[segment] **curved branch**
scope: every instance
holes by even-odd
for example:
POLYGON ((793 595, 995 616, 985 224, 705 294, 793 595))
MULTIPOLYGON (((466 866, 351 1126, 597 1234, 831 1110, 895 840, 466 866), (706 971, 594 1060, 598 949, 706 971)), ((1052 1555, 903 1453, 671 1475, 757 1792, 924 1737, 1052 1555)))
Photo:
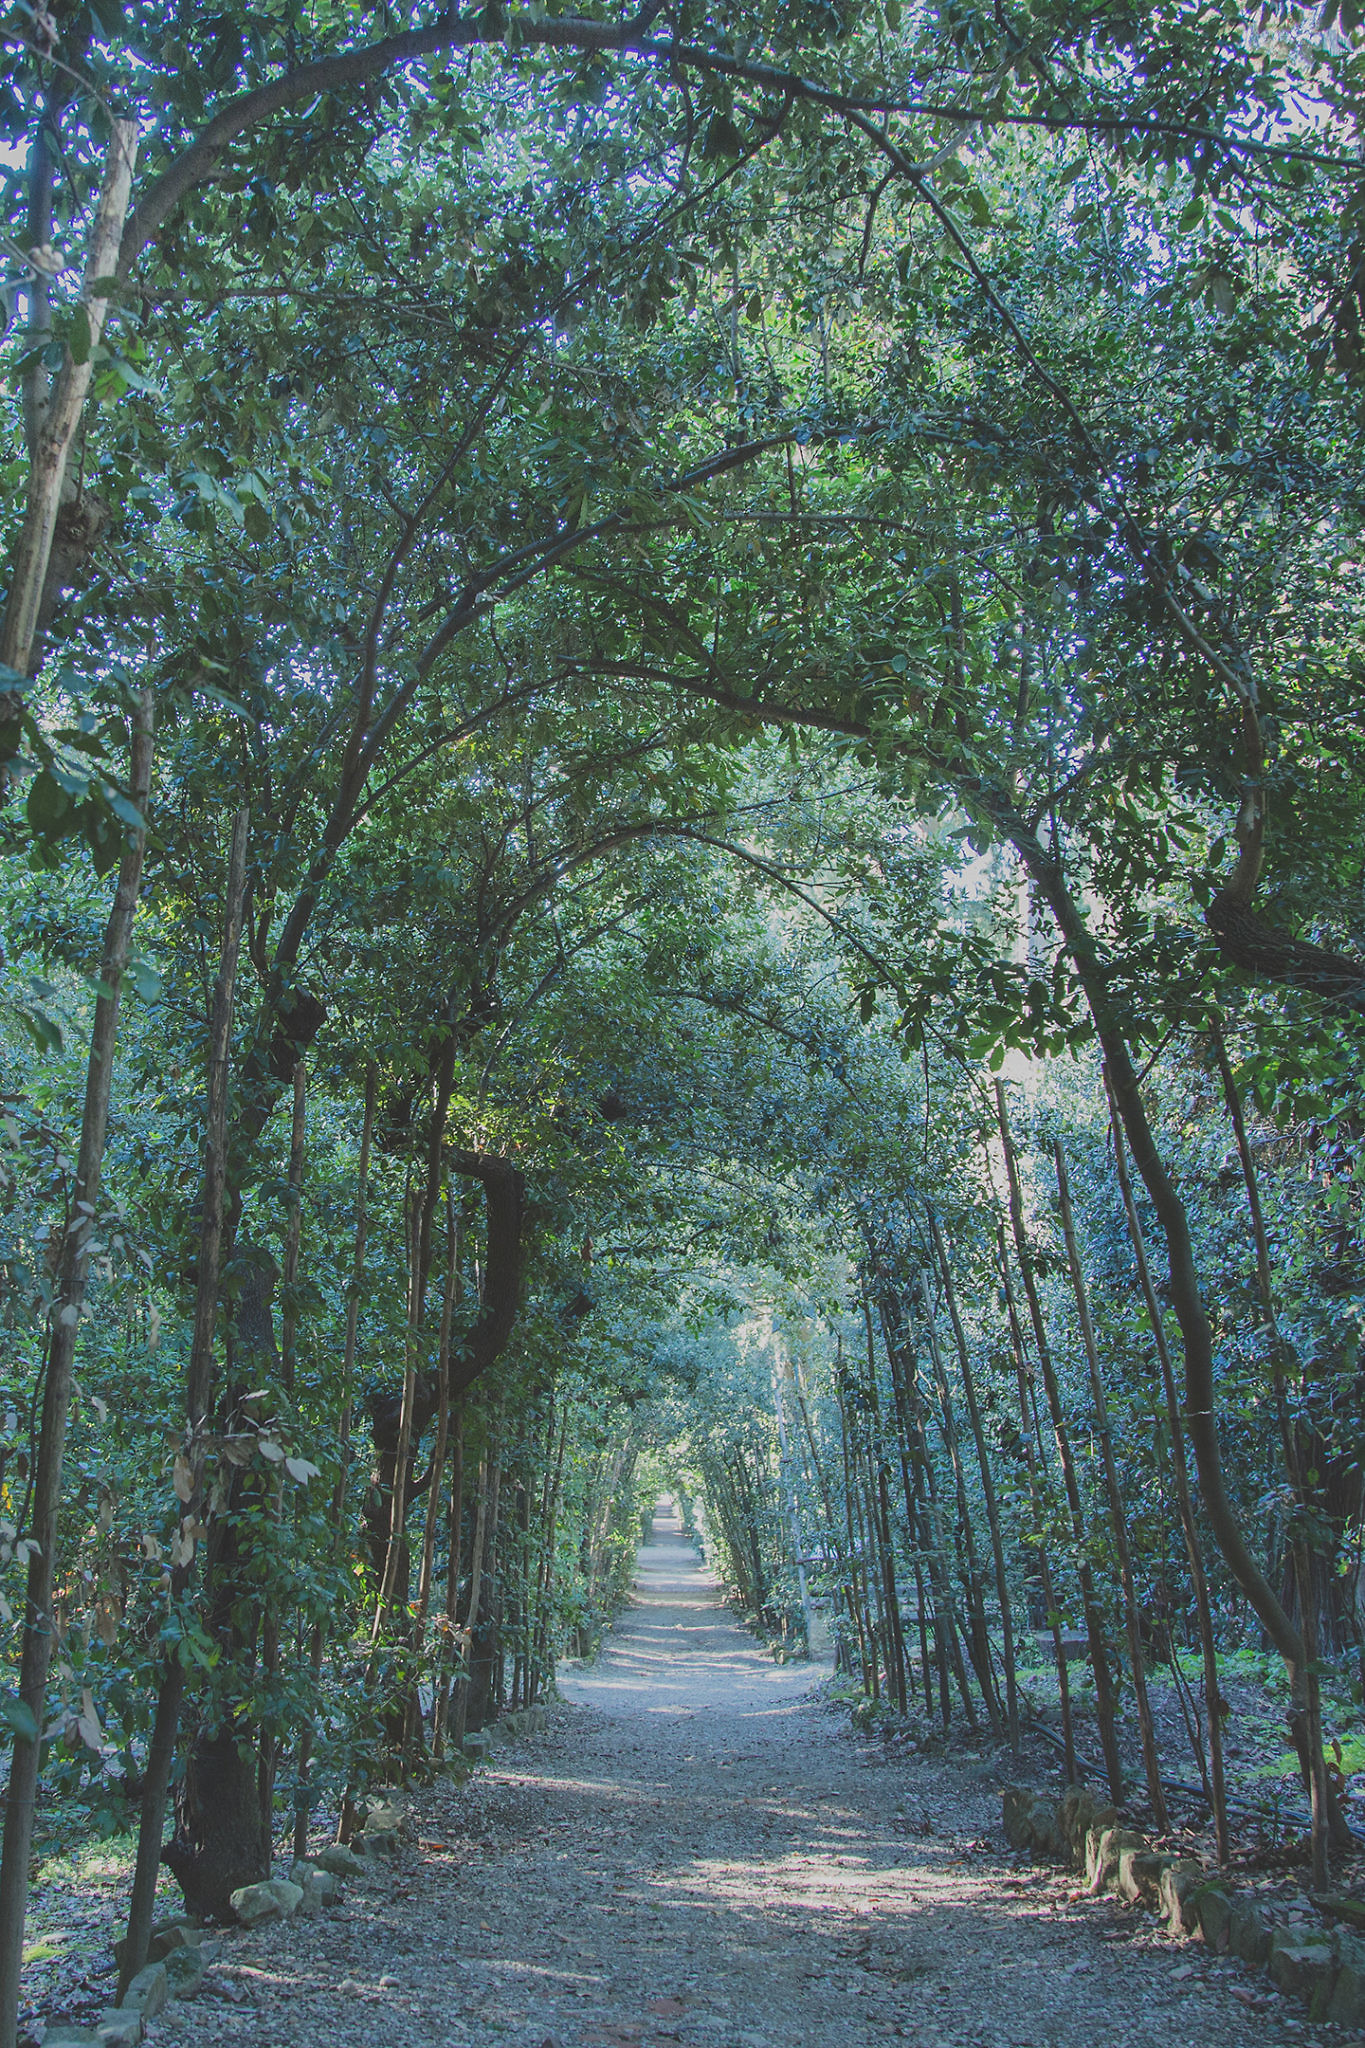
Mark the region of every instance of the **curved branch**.
POLYGON ((449 1158, 452 1171, 480 1181, 484 1189, 487 1234, 482 1308, 456 1359, 452 1359, 450 1397, 456 1400, 499 1361, 510 1339, 520 1304, 527 1250, 525 1185, 523 1172, 509 1159, 494 1154, 459 1149, 449 1158))

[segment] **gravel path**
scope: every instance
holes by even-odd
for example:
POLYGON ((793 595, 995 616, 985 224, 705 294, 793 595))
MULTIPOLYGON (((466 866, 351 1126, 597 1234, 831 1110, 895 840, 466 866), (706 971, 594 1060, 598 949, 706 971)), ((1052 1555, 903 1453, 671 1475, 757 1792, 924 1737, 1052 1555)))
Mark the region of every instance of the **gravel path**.
POLYGON ((217 2048, 226 2043, 400 2048, 833 2048, 893 2039, 942 2048, 1263 2048, 1343 2039, 1306 2023, 1259 1978, 1157 1934, 1150 1918, 1074 1897, 1061 1875, 1013 1867, 999 1836, 999 1776, 990 1763, 887 1758, 811 1697, 820 1672, 776 1665, 718 1609, 717 1592, 668 1513, 641 1557, 636 1602, 593 1668, 566 1676, 550 1734, 504 1751, 464 1789, 436 1788, 418 1803, 421 1849, 350 1889, 345 1907, 325 1920, 230 1935, 200 1999, 168 2011, 149 2034, 161 2048, 217 2048))

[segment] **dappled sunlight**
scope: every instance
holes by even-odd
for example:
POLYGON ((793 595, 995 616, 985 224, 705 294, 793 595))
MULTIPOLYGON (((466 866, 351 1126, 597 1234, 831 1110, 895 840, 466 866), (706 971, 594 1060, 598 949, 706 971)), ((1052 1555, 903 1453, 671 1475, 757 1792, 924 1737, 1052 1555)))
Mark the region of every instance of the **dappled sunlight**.
MULTIPOLYGON (((942 1765, 892 1761, 811 1702, 819 1667, 778 1666, 708 1598, 681 1608, 676 1589, 701 1584, 699 1565, 674 1524, 660 1517, 658 1537, 643 1553, 636 1602, 595 1663, 566 1677, 570 1711, 555 1717, 550 1734, 506 1753, 463 1788, 434 1792, 423 1862, 367 1900, 362 1926, 340 1935, 348 1973, 334 1986, 313 1959, 241 1954, 237 1980, 254 1999, 310 1998, 316 2038, 339 2038, 359 2004, 373 2035, 436 2048, 830 2048, 865 2048, 896 2038, 923 2048, 1062 2048, 1092 2038, 1099 1924, 1053 1875, 1012 1893, 979 1854, 999 1797, 942 1765)), ((1210 2005, 1211 1989, 1174 1971, 1179 1958, 1132 1942, 1103 1953, 1106 1973, 1124 1973, 1122 1996, 1105 2011, 1105 2048, 1148 2048, 1154 2030, 1173 2048, 1267 2048, 1263 2036, 1210 2005)))

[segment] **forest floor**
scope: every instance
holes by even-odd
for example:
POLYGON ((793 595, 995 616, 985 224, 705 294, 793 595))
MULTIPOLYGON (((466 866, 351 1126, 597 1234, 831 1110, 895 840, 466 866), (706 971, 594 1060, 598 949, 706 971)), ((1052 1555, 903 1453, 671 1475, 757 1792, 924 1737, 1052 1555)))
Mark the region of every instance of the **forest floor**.
POLYGON ((640 1560, 635 1602, 593 1666, 565 1676, 549 1733, 505 1750, 462 1789, 443 1783, 416 1801, 417 1842, 397 1861, 350 1885, 345 1905, 327 1918, 229 1934, 200 1998, 169 2009, 148 2031, 157 2048, 317 2048, 490 2048, 840 2048, 898 2038, 928 2048, 1180 2048, 1249 2048, 1342 2041, 1236 1964, 1165 1937, 1149 1916, 1077 1896, 1072 1879, 1010 1859, 1000 1837, 1000 1763, 906 1756, 857 1735, 818 1699, 819 1667, 777 1664, 720 1609, 717 1590, 672 1520, 661 1516, 640 1560))

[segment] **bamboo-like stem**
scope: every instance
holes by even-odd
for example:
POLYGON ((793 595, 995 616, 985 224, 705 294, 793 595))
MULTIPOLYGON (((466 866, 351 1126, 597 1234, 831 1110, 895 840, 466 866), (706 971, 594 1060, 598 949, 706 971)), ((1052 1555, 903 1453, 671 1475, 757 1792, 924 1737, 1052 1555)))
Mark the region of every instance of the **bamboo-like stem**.
POLYGON ((1223 1753, 1222 1726, 1225 1705, 1221 1691, 1212 1609, 1190 1482, 1179 1395, 1160 1305, 1156 1294, 1128 1166, 1124 1129, 1105 1069, 1105 1079, 1116 1173, 1140 1286, 1154 1342, 1170 1434, 1177 1509, 1184 1537, 1201 1647, 1209 1756, 1209 1777, 1217 1853, 1220 1863, 1227 1862, 1231 1849, 1223 1753))
POLYGON ((1273 1395, 1286 1472, 1296 1504, 1289 1538, 1300 1608, 1299 1629, 1305 1651, 1300 1682, 1301 1700, 1295 1701, 1290 1725, 1308 1784, 1312 1812, 1311 1853, 1314 1884, 1319 1893, 1328 1887, 1330 1847, 1350 1847, 1352 1839, 1332 1796, 1324 1758, 1320 1683, 1317 1670, 1317 1617, 1309 1549, 1304 1524, 1309 1498, 1287 1392, 1286 1365, 1293 1353, 1281 1330, 1275 1303, 1268 1242, 1254 1158, 1247 1133, 1240 1095, 1218 1017, 1211 1019, 1211 1035, 1247 1193, 1253 1235, 1259 1296, 1269 1338, 1273 1395))
POLYGON ((958 1306, 950 1257, 936 1213, 931 1209, 927 1212, 930 1237, 943 1281, 945 1301, 952 1327, 979 1469, 991 1543, 995 1581, 1001 1616, 1007 1728, 1012 1749, 1018 1749, 1020 1734, 1017 1670, 1012 1607, 1006 1565, 1003 1535, 993 1473, 970 1354, 958 1306))
POLYGON ((1112 1534, 1118 1566, 1143 1761, 1150 1805, 1158 1829, 1164 1834, 1169 1826, 1150 1700, 1147 1691, 1141 1630, 1131 1552, 1104 1385, 1085 1276, 1076 1234, 1065 1151, 1060 1137, 1055 1139, 1053 1149, 1059 1196, 1060 1217, 1094 1403, 1096 1433, 1100 1448, 1112 1534))
POLYGON ((995 1097, 1008 1186, 1008 1207, 1018 1262, 1043 1381, 1071 1523, 1075 1557, 1095 1687, 1097 1724, 1111 1797, 1119 1804, 1124 1796, 1124 1780, 1117 1740, 1115 1696, 1103 1623, 1087 1551, 1087 1527, 1062 1398, 1037 1288, 1032 1257, 1025 1228, 1018 1157, 1008 1119, 1003 1083, 996 1079, 995 1097))
POLYGON ((1065 1777, 1073 1783, 1078 1775, 1069 1679, 1061 1631, 1061 1612, 1051 1568, 1046 1537, 1046 1503, 1035 1439, 1029 1379, 1030 1372, 1002 1222, 998 1227, 997 1254, 1004 1290, 1009 1331, 1016 1368, 1021 1437, 1034 1527, 1037 1564, 1047 1610, 1058 1680, 1065 1777))
MULTIPOLYGON (((172 1592, 182 1596, 188 1587, 201 1517, 204 1487, 204 1438, 212 1388, 226 1193, 228 1110, 232 1021, 237 971, 246 902, 250 812, 243 806, 235 816, 228 865, 225 920, 209 1022, 206 1108, 194 1322, 185 1393, 185 1409, 190 1475, 181 1521, 180 1563, 172 1571, 172 1592)), ((161 1666, 153 1731, 144 1774, 138 1843, 118 1996, 144 1964, 152 1926, 167 1799, 178 1733, 185 1674, 179 1655, 171 1654, 161 1666)))
MULTIPOLYGON (((460 1237, 458 1211, 451 1188, 447 1185, 447 1256, 438 1341, 436 1430, 429 1478, 413 1635, 417 1655, 422 1656, 433 1581, 436 1537, 449 1430, 451 1346, 454 1314, 458 1299, 460 1268, 460 1237)), ((415 1692, 409 1710, 408 1745, 416 1741, 418 1709, 415 1692)))
MULTIPOLYGON (((331 1503, 334 1562, 342 1545, 354 1404, 355 1362, 368 1230, 368 1187, 377 1091, 377 1068, 372 1060, 366 1067, 364 1104, 357 1179, 351 1278, 348 1285, 341 1381, 341 1409, 338 1428, 337 1467, 331 1503)), ((309 1828, 308 1790, 315 1733, 312 1721, 303 1730, 298 1757, 292 1854, 297 1858, 306 1854, 309 1828)), ((314 1623, 310 1644, 309 1664, 315 1691, 323 1669, 325 1634, 321 1618, 314 1623)))
POLYGON ((998 1736, 1004 1724, 994 1681, 984 1603, 982 1578, 967 1492, 955 1413, 933 1313, 927 1274, 921 1276, 923 1317, 941 1415, 943 1439, 948 1452, 956 1493, 959 1531, 965 1554, 965 1574, 968 1609, 968 1647, 992 1730, 998 1736))

